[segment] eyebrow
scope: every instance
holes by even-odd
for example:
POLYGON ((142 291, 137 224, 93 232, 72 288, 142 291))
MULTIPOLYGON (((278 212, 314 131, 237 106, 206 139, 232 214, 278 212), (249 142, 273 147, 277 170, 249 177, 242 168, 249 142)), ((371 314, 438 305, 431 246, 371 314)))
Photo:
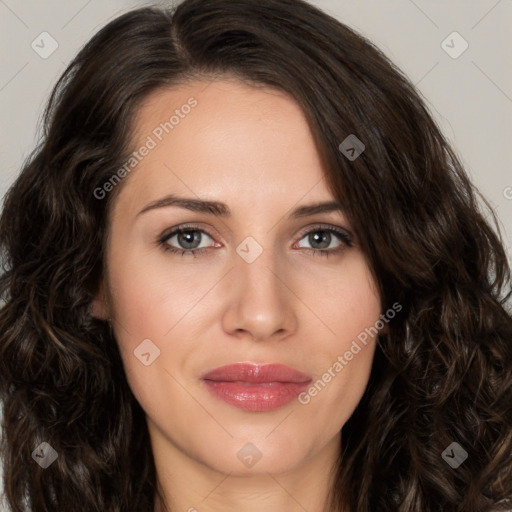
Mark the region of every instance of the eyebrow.
MULTIPOLYGON (((231 210, 225 203, 178 196, 171 194, 147 204, 137 215, 137 217, 146 212, 157 209, 174 206, 196 212, 205 213, 220 217, 227 218, 231 216, 231 210)), ((345 209, 342 203, 338 201, 330 201, 300 206, 292 211, 288 218, 296 219, 311 216, 322 213, 336 212, 344 212, 345 209)))

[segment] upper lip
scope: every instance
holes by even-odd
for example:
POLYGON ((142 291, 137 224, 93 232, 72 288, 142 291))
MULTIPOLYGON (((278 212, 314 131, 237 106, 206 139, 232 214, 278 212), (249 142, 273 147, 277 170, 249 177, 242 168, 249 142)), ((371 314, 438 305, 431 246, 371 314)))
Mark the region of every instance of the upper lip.
POLYGON ((213 369, 200 377, 204 380, 234 382, 238 381, 256 383, 282 382, 283 383, 305 383, 311 381, 311 377, 308 375, 290 367, 282 364, 265 364, 243 363, 236 363, 213 369))

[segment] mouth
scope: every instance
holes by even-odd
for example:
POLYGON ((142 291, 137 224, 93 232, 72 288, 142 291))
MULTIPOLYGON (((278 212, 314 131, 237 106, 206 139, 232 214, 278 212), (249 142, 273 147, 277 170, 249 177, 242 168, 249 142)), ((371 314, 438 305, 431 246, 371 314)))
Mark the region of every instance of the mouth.
POLYGON ((289 403, 308 387, 312 381, 312 377, 290 367, 280 364, 268 364, 262 365, 247 363, 238 363, 214 369, 201 376, 201 380, 215 397, 237 408, 248 411, 261 412, 277 409, 289 403))

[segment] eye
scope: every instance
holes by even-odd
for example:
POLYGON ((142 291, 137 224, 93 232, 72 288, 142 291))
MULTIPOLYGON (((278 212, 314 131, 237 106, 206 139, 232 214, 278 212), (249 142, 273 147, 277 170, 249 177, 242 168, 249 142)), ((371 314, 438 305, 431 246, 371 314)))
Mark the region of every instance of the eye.
POLYGON ((201 253, 207 249, 209 245, 200 247, 200 243, 203 241, 205 234, 207 238, 213 239, 206 231, 195 226, 181 226, 164 236, 158 241, 164 251, 174 253, 178 253, 182 256, 189 254, 195 257, 196 255, 201 253), (169 243, 174 239, 176 240, 173 242, 179 246, 177 248, 169 243))
POLYGON ((349 232, 337 227, 329 226, 318 226, 315 228, 303 233, 301 240, 306 238, 308 243, 312 245, 311 250, 313 254, 327 256, 340 253, 342 251, 347 247, 353 247, 353 239, 349 232), (336 239, 341 243, 332 247, 333 242, 336 244, 336 239))

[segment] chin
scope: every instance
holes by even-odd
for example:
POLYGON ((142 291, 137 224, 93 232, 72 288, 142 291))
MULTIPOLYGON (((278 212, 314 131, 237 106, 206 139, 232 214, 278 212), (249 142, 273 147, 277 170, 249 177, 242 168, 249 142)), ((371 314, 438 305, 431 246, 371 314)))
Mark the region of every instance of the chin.
MULTIPOLYGON (((213 469, 222 473, 240 477, 259 476, 268 476, 268 474, 284 474, 300 467, 309 456, 312 449, 308 449, 304 442, 300 443, 294 438, 284 435, 265 439, 268 433, 259 437, 255 436, 251 440, 247 440, 247 436, 241 437, 236 437, 223 445, 219 442, 213 453, 203 453, 200 459, 206 465, 213 469), (302 444, 302 448, 299 452, 297 448, 302 444)), ((203 446, 201 451, 205 451, 203 446)))

